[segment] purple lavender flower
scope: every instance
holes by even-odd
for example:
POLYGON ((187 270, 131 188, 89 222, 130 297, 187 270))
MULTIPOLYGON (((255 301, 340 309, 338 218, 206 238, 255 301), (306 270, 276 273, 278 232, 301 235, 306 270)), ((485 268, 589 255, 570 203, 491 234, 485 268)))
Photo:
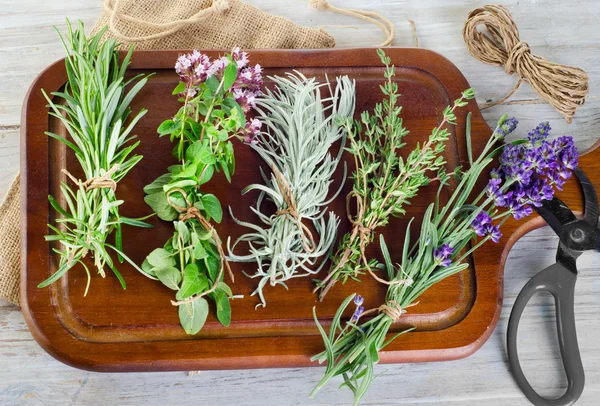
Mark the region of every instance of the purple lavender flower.
POLYGON ((542 122, 535 128, 528 133, 528 139, 531 144, 535 146, 538 143, 545 141, 551 128, 548 122, 542 122))
POLYGON ((433 256, 435 261, 439 263, 440 266, 446 267, 450 266, 451 262, 451 258, 450 257, 454 250, 449 244, 443 244, 442 246, 433 250, 433 256))
MULTIPOLYGON (((494 198, 495 205, 499 207, 508 207, 516 219, 521 219, 531 214, 532 210, 531 206, 541 207, 542 201, 552 199, 555 189, 561 190, 566 181, 572 176, 571 171, 578 166, 578 153, 573 141, 572 137, 563 136, 551 141, 547 140, 551 128, 548 122, 544 122, 529 132, 527 143, 517 145, 511 144, 506 145, 500 158, 500 167, 492 173, 487 189, 487 194, 494 198), (506 182, 510 182, 508 187, 501 187, 506 182)), ((475 231, 479 235, 485 231, 480 227, 474 227, 475 231)))
POLYGON ((503 123, 499 123, 499 124, 494 133, 498 139, 504 139, 504 138, 515 130, 518 124, 518 120, 513 117, 506 119, 503 123))
POLYGON ((362 296, 358 295, 356 295, 353 300, 355 305, 357 306, 361 306, 364 302, 364 300, 362 296))
POLYGON ((492 220, 487 212, 481 211, 476 216, 472 223, 472 227, 475 233, 479 236, 486 236, 487 225, 491 224, 492 220))
POLYGON ((496 244, 498 242, 502 235, 500 231, 498 226, 495 226, 491 224, 486 225, 486 234, 490 236, 492 241, 496 244))
POLYGON ((364 311, 364 307, 361 305, 359 306, 358 306, 352 316, 351 321, 352 322, 357 322, 364 311))

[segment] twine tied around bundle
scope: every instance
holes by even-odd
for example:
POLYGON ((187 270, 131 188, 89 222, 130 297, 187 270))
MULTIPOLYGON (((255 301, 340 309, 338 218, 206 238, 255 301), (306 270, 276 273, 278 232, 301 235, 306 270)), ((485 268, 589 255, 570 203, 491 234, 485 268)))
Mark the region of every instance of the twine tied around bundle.
POLYGON ((389 317, 395 322, 399 320, 402 315, 406 313, 406 309, 415 306, 419 304, 419 302, 415 302, 408 305, 402 308, 399 303, 393 300, 391 300, 386 303, 382 305, 377 309, 380 313, 384 313, 389 317))
POLYGON ((201 213, 198 208, 191 204, 185 191, 179 188, 175 188, 166 193, 166 197, 168 204, 180 213, 179 217, 179 221, 185 221, 192 218, 196 218, 201 225, 208 231, 210 232, 214 240, 221 260, 221 264, 218 276, 210 289, 198 295, 193 296, 187 299, 179 301, 171 301, 171 305, 178 306, 190 303, 215 291, 226 267, 230 278, 234 282, 234 275, 228 262, 224 251, 222 247, 222 243, 215 229, 201 213), (174 192, 179 192, 183 197, 186 202, 187 207, 182 207, 172 202, 169 198, 174 192))
POLYGON ((518 29, 508 9, 499 5, 487 5, 473 10, 469 13, 463 29, 463 37, 469 51, 473 57, 487 64, 504 67, 506 73, 510 75, 515 73, 520 77, 515 86, 510 93, 498 101, 482 106, 482 110, 502 103, 515 93, 523 81, 528 82, 535 91, 548 103, 564 116, 567 123, 571 123, 577 107, 583 105, 588 91, 588 76, 586 72, 579 68, 551 62, 542 57, 531 54, 529 44, 520 40, 518 29), (478 25, 485 25, 488 35, 477 30, 478 25))
POLYGON ((201 22, 213 15, 222 13, 229 9, 229 4, 227 0, 213 0, 212 5, 206 8, 200 10, 188 18, 171 21, 164 23, 155 23, 135 17, 126 14, 119 9, 119 4, 120 0, 104 0, 103 5, 105 11, 109 16, 109 26, 114 37, 120 40, 130 42, 141 42, 166 37, 186 27, 196 23, 201 22), (143 28, 149 29, 160 30, 159 32, 152 34, 135 37, 124 34, 116 27, 117 20, 123 20, 143 28))
POLYGON ((63 167, 62 172, 70 178, 75 184, 80 184, 87 191, 91 189, 95 189, 110 188, 115 192, 117 188, 117 182, 111 177, 115 172, 120 169, 119 164, 115 164, 104 174, 100 176, 93 177, 83 182, 77 179, 66 170, 63 167))
POLYGON ((278 210, 275 215, 279 216, 290 215, 294 220, 300 233, 303 247, 307 253, 312 253, 316 247, 315 241, 312 233, 308 227, 302 222, 302 217, 298 212, 296 202, 293 196, 293 193, 289 184, 281 172, 273 165, 271 165, 272 171, 279 189, 286 204, 287 208, 278 210))
POLYGON ((363 202, 357 192, 353 190, 347 195, 346 204, 346 210, 349 221, 352 223, 353 227, 351 238, 353 241, 358 235, 360 246, 360 251, 363 264, 372 277, 379 282, 386 285, 408 285, 412 284, 412 279, 404 279, 386 280, 378 276, 374 273, 369 265, 365 252, 366 247, 370 242, 371 235, 373 231, 373 227, 368 227, 363 224, 363 222, 365 211, 363 202), (357 213, 353 218, 351 215, 350 206, 352 198, 355 198, 357 206, 357 213))

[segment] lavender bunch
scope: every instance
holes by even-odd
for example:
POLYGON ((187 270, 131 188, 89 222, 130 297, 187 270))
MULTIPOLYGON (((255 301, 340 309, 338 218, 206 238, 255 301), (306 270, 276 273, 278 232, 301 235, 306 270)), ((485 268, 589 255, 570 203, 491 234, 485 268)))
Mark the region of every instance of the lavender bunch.
MULTIPOLYGON (((498 242, 501 237, 500 226, 511 216, 518 220, 531 213, 532 207, 540 205, 543 200, 551 199, 556 189, 560 189, 578 163, 578 154, 571 137, 561 137, 553 141, 547 141, 549 125, 545 122, 530 132, 527 139, 496 147, 516 127, 517 121, 503 117, 478 159, 473 162, 470 156, 470 169, 459 173, 460 181, 445 207, 440 207, 439 196, 445 182, 440 186, 435 202, 430 205, 425 213, 418 240, 411 247, 410 224, 407 229, 399 265, 394 265, 384 240, 379 238, 385 264, 382 268, 386 273, 389 281, 408 280, 408 284, 389 284, 385 303, 378 308, 364 311, 361 296, 352 295, 343 302, 335 316, 328 335, 321 326, 313 309, 314 319, 325 343, 325 351, 311 358, 320 363, 327 361, 325 375, 312 392, 311 397, 334 376, 343 375, 345 385, 353 392, 356 405, 366 392, 375 376, 373 367, 379 360, 379 351, 398 336, 387 337, 391 325, 405 314, 408 308, 417 305, 417 298, 433 285, 467 268, 466 258, 488 240, 498 242), (499 153, 499 167, 492 171, 488 185, 473 199, 473 193, 477 180, 499 153), (349 322, 341 322, 342 315, 353 300, 357 307, 349 322), (377 313, 375 317, 365 318, 372 313, 377 313), (362 317, 365 321, 359 324, 362 317)), ((471 139, 467 132, 467 143, 471 139)))
POLYGON ((386 82, 380 87, 385 98, 383 102, 376 105, 372 113, 366 111, 362 113, 360 120, 347 119, 344 124, 350 145, 345 149, 353 155, 356 168, 352 176, 354 182, 353 190, 347 195, 348 215, 353 225, 352 230, 344 236, 334 257, 332 267, 323 281, 317 281, 316 291, 320 289, 320 299, 324 297, 330 288, 339 280, 355 279, 366 270, 378 281, 387 283, 371 271, 377 261, 368 261, 365 255, 365 249, 374 239, 374 233, 377 228, 387 225, 391 216, 401 216, 405 214, 403 207, 417 194, 421 187, 428 185, 431 180, 430 175, 442 168, 445 162, 441 154, 450 135, 447 127, 456 124, 455 109, 465 106, 474 96, 473 89, 468 89, 450 106, 445 109, 441 123, 432 132, 427 141, 416 147, 405 160, 396 154, 405 144, 402 138, 408 134, 400 116, 402 107, 398 103, 398 84, 394 82, 395 68, 382 50, 378 50, 378 54, 385 67, 384 75, 386 82), (351 202, 356 204, 355 214, 350 213, 351 202))

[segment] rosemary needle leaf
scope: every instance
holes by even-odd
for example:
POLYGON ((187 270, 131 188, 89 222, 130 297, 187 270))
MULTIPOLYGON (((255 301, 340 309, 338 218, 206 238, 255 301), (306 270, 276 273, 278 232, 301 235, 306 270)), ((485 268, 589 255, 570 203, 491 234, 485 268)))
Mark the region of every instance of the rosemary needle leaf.
POLYGON ((147 111, 142 110, 130 119, 130 103, 147 81, 146 77, 137 76, 131 90, 126 95, 124 77, 129 61, 128 57, 119 65, 117 43, 113 38, 100 42, 106 27, 91 38, 86 38, 82 22, 75 31, 67 20, 68 33, 66 38, 60 37, 67 54, 65 65, 68 79, 63 92, 53 92, 52 96, 63 99, 67 104, 58 104, 47 93, 43 92, 51 110, 49 114, 60 120, 67 130, 70 139, 46 131, 46 135, 57 140, 73 151, 86 177, 85 181, 78 180, 63 169, 69 180, 75 184, 75 189, 63 182, 61 187, 63 206, 54 197, 49 196, 50 205, 61 215, 56 221, 61 227, 47 226, 56 234, 47 237, 47 241, 56 241, 63 250, 55 250, 60 256, 58 270, 38 287, 44 287, 56 281, 78 263, 82 264, 88 276, 86 294, 90 283, 89 268, 81 261, 89 254, 93 255, 96 269, 104 278, 106 266, 114 273, 125 289, 125 282, 108 253, 107 248, 115 251, 120 261, 125 258, 137 269, 146 274, 122 253, 121 224, 143 227, 150 226, 139 219, 124 218, 119 215, 119 208, 123 201, 116 198, 117 184, 142 157, 131 154, 140 142, 129 142, 135 137, 130 135, 133 128, 147 111), (116 230, 116 247, 108 244, 107 237, 116 230), (129 123, 126 127, 122 126, 128 119, 129 123))

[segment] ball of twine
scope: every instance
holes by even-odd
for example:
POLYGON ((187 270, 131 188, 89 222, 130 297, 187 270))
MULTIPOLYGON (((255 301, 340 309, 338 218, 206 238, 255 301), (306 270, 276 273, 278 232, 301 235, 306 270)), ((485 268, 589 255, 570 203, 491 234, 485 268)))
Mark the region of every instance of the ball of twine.
POLYGON ((468 49, 472 56, 487 64, 504 67, 506 73, 511 74, 515 73, 519 76, 519 80, 513 90, 506 96, 500 100, 483 107, 488 108, 503 102, 515 92, 523 81, 527 81, 536 92, 548 103, 564 116, 567 123, 571 123, 577 107, 583 105, 588 91, 588 74, 580 68, 554 63, 542 57, 531 54, 529 44, 520 40, 518 29, 508 9, 499 5, 487 5, 473 10, 469 13, 463 29, 463 36, 468 49), (476 28, 481 25, 485 26, 486 32, 481 32, 476 28))

